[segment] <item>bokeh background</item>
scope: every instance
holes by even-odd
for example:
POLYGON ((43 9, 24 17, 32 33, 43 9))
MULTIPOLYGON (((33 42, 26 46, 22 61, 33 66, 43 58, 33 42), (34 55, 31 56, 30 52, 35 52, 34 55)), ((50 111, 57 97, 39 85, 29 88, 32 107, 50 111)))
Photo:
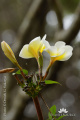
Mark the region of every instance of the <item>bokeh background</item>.
MULTIPOLYGON (((57 114, 61 107, 62 108, 66 108, 68 112, 68 113, 75 114, 75 116, 71 116, 65 117, 61 120, 80 120, 80 0, 27 0, 0 0, 0 42, 4 40, 5 41, 10 45, 15 54, 17 59, 23 68, 28 69, 29 73, 35 73, 38 69, 38 67, 35 59, 30 59, 26 60, 26 59, 19 58, 19 53, 21 49, 24 44, 28 44, 32 39, 38 36, 42 38, 44 34, 47 34, 47 39, 50 43, 52 46, 57 41, 64 41, 67 43, 65 44, 70 44, 74 48, 73 52, 73 56, 67 61, 63 62, 56 62, 51 69, 47 78, 48 79, 54 80, 59 82, 63 85, 62 86, 56 85, 50 85, 45 87, 41 92, 43 96, 49 107, 53 106, 51 105, 56 105, 57 109, 57 114)), ((11 74, 0 74, 0 120, 4 120, 3 115, 4 111, 3 108, 3 104, 4 80, 6 77, 6 91, 7 89, 6 96, 6 107, 7 111, 6 120, 37 120, 37 116, 36 112, 35 107, 31 98, 23 92, 21 88, 15 83, 17 83, 16 81, 11 74)), ((6 57, 3 53, 0 46, 0 69, 12 67, 15 67, 6 57)), ((43 112, 44 120, 47 120, 48 116, 48 111, 46 107, 40 97, 39 98, 39 99, 41 106, 43 112)), ((44 63, 43 72, 44 74, 49 63, 49 56, 47 53, 43 53, 44 57, 44 63)))

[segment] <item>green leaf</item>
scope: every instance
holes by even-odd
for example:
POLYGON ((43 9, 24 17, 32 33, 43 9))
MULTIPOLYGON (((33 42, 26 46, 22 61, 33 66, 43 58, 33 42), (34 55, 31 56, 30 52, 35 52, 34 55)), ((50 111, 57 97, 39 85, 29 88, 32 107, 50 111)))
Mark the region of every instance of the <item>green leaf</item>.
POLYGON ((55 81, 49 80, 45 80, 45 84, 59 84, 62 85, 60 83, 55 81))
MULTIPOLYGON (((24 69, 22 69, 23 72, 26 76, 28 73, 28 71, 24 69)), ((15 73, 17 74, 21 74, 21 71, 19 70, 15 73)))
POLYGON ((59 117, 58 116, 57 120, 62 120, 60 119, 66 116, 67 115, 64 115, 59 117))
POLYGON ((50 109, 51 113, 49 111, 48 115, 49 119, 52 119, 52 115, 50 114, 52 113, 55 118, 56 110, 56 106, 54 104, 50 109))
POLYGON ((54 104, 50 109, 51 112, 54 116, 56 113, 56 106, 54 104))
POLYGON ((38 61, 40 68, 43 66, 43 57, 41 52, 38 52, 38 61))
POLYGON ((52 116, 50 112, 48 114, 49 120, 52 119, 52 116))

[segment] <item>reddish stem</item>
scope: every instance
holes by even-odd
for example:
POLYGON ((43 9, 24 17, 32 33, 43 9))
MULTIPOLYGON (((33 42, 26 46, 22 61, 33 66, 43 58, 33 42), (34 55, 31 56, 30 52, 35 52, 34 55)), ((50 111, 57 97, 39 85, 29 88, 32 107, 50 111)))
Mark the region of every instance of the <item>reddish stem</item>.
POLYGON ((42 113, 39 102, 37 95, 34 99, 33 97, 33 99, 36 109, 38 117, 38 120, 43 120, 43 116, 42 113))

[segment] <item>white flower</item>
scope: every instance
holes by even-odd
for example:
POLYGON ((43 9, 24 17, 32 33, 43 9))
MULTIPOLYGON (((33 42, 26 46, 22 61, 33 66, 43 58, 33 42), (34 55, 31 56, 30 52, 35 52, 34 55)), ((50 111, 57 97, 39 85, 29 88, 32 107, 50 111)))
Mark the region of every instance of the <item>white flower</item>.
POLYGON ((48 52, 51 58, 51 61, 56 61, 57 60, 61 61, 65 61, 69 59, 72 55, 73 48, 69 45, 65 45, 65 42, 61 41, 56 42, 54 46, 50 46, 50 45, 45 39, 43 42, 46 48, 45 49, 46 52, 48 52))
POLYGON ((41 52, 42 53, 44 51, 48 52, 50 54, 51 60, 52 61, 57 61, 55 60, 63 61, 67 60, 72 56, 72 52, 73 48, 69 45, 65 45, 65 42, 61 41, 56 42, 54 46, 50 46, 49 42, 45 40, 46 38, 46 34, 42 39, 42 41, 40 37, 37 37, 32 40, 29 44, 24 45, 20 52, 19 56, 23 58, 31 58, 35 57, 38 61, 38 53, 41 52))
POLYGON ((39 37, 37 37, 32 40, 29 44, 24 45, 20 52, 19 56, 23 58, 34 58, 34 56, 37 60, 38 58, 38 52, 41 52, 42 53, 45 48, 45 47, 42 41, 44 40, 45 40, 46 36, 46 34, 42 39, 41 41, 41 38, 39 37))

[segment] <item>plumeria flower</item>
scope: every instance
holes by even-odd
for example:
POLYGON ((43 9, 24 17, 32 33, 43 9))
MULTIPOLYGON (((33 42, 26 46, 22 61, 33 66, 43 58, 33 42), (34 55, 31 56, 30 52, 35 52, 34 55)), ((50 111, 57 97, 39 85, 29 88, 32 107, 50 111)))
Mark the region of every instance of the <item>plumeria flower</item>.
POLYGON ((40 37, 37 37, 32 40, 29 44, 24 45, 20 52, 19 56, 23 58, 27 58, 25 59, 32 58, 36 58, 38 61, 38 55, 39 51, 41 54, 45 48, 44 43, 43 45, 43 40, 47 39, 46 38, 46 34, 42 39, 42 41, 40 37))
POLYGON ((45 46, 46 46, 44 50, 49 53, 49 54, 51 58, 52 63, 53 62, 57 60, 61 61, 65 61, 69 59, 72 55, 73 48, 69 45, 66 45, 66 43, 62 41, 60 41, 56 42, 54 46, 50 46, 50 44, 45 40, 43 41, 45 46))
POLYGON ((54 46, 49 46, 51 45, 47 42, 49 41, 43 40, 44 46, 45 44, 45 49, 44 50, 49 53, 50 57, 50 63, 47 69, 42 81, 44 81, 48 74, 49 70, 54 62, 58 60, 59 61, 65 61, 69 59, 72 55, 73 48, 69 45, 66 45, 65 42, 61 41, 56 42, 54 46))

